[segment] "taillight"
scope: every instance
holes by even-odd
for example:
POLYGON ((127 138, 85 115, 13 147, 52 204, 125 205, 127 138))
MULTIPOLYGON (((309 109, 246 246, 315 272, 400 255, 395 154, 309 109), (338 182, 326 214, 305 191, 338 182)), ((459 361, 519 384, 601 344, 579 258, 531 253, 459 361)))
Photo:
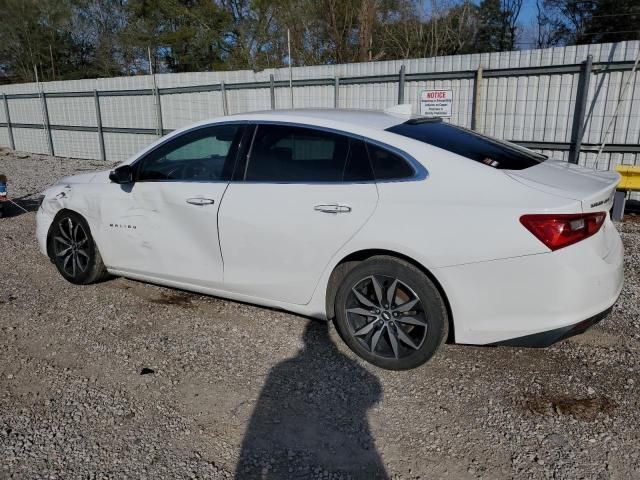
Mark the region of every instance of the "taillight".
POLYGON ((550 249, 554 251, 585 239, 597 233, 604 223, 607 213, 605 212, 596 212, 598 213, 574 214, 536 214, 524 215, 520 218, 520 222, 537 238, 545 244, 550 249))

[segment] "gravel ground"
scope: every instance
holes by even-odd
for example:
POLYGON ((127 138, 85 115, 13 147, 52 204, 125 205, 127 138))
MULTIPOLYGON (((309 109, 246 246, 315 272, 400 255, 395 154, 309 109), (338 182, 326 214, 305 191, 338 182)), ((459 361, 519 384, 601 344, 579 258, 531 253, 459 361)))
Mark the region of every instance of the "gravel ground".
MULTIPOLYGON (((361 361, 344 346, 331 326, 287 313, 119 279, 84 288, 64 282, 49 261, 37 252, 34 212, 0 219, 0 478, 376 478, 510 478, 615 479, 640 478, 640 268, 640 224, 632 217, 620 226, 626 247, 626 286, 611 316, 589 332, 546 349, 489 348, 449 345, 425 367, 407 372, 382 371, 361 361)), ((63 175, 106 167, 102 162, 10 154, 0 151, 0 171, 9 177, 10 193, 15 197, 33 194, 63 175)))

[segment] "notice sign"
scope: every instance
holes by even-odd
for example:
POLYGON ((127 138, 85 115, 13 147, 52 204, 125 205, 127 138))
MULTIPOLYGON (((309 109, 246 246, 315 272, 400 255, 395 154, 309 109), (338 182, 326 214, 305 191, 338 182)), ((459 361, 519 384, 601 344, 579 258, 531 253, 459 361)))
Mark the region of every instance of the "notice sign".
POLYGON ((420 105, 420 111, 421 115, 432 117, 451 117, 452 113, 452 109, 453 95, 452 90, 425 90, 421 92, 420 105))

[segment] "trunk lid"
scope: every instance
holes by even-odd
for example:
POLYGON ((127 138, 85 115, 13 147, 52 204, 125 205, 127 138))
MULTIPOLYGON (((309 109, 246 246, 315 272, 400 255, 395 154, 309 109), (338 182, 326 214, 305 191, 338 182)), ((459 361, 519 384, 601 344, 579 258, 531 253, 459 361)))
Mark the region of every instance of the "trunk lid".
POLYGON ((515 180, 532 188, 561 197, 580 201, 584 212, 608 211, 611 209, 616 188, 620 180, 620 175, 614 171, 597 171, 561 161, 549 160, 523 170, 503 170, 506 174, 515 180))

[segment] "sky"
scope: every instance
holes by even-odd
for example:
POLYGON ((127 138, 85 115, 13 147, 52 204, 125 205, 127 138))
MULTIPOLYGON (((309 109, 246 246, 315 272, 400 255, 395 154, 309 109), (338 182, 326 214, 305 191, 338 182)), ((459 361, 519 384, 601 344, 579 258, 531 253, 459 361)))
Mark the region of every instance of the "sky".
POLYGON ((536 31, 536 19, 537 13, 536 0, 524 0, 521 12, 520 11, 519 22, 520 26, 518 35, 517 36, 517 44, 519 48, 526 49, 535 48, 536 31))
POLYGON ((520 16, 521 23, 528 25, 532 24, 535 20, 537 12, 536 7, 536 0, 524 0, 523 5, 520 16))

